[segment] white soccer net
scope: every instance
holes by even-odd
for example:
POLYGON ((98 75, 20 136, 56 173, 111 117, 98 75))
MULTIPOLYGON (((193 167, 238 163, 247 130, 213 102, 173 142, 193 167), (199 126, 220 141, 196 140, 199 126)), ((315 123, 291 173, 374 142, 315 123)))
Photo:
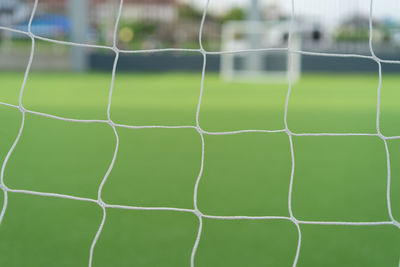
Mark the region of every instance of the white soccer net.
POLYGON ((245 53, 252 53, 275 50, 270 48, 260 49, 234 50, 230 51, 212 52, 205 50, 202 44, 202 33, 207 10, 210 0, 206 1, 200 25, 199 36, 200 49, 188 49, 176 48, 145 50, 121 50, 116 47, 118 24, 123 6, 123 0, 120 1, 118 13, 114 30, 114 37, 113 46, 92 45, 55 40, 38 36, 32 33, 31 26, 39 0, 35 0, 29 22, 27 32, 18 30, 8 27, 0 26, 1 30, 24 34, 30 38, 32 44, 30 56, 19 96, 19 105, 4 103, 0 104, 17 109, 22 113, 22 122, 18 133, 1 166, 0 187, 4 194, 4 203, 1 210, 0 219, 1 223, 7 211, 8 194, 9 192, 75 200, 96 203, 103 209, 103 218, 94 237, 88 254, 89 266, 92 266, 93 257, 96 245, 106 220, 107 209, 146 210, 153 210, 158 211, 165 210, 195 214, 199 221, 198 233, 193 245, 190 261, 191 266, 195 265, 196 252, 202 235, 202 223, 204 218, 219 220, 284 220, 292 222, 296 226, 298 233, 297 249, 293 259, 293 266, 297 265, 302 245, 302 236, 301 225, 307 224, 322 225, 342 225, 365 226, 392 225, 400 228, 400 223, 393 217, 391 205, 391 163, 387 140, 392 139, 400 139, 400 136, 384 136, 380 129, 380 101, 382 78, 381 62, 399 64, 400 61, 383 60, 375 55, 372 44, 372 14, 373 0, 370 1, 369 26, 369 43, 370 55, 319 53, 308 52, 294 49, 292 43, 292 37, 294 25, 294 0, 291 1, 291 24, 289 28, 288 44, 286 48, 276 49, 280 51, 285 50, 289 59, 289 83, 285 105, 284 120, 285 129, 275 130, 245 130, 225 132, 209 132, 202 129, 199 120, 203 93, 206 64, 208 55, 216 55, 245 53), (295 168, 295 151, 293 145, 293 136, 375 136, 383 140, 386 152, 387 168, 387 208, 390 221, 367 221, 363 222, 345 221, 310 221, 298 220, 292 213, 292 191, 295 168), (199 209, 197 204, 198 186, 203 174, 204 164, 205 146, 204 135, 225 135, 240 134, 249 132, 275 133, 280 132, 287 134, 291 155, 291 174, 288 198, 288 209, 290 216, 215 216, 202 213, 199 209), (24 128, 25 116, 28 113, 59 120, 82 123, 103 123, 109 125, 114 131, 116 142, 114 154, 110 165, 98 189, 98 199, 85 198, 62 194, 24 190, 9 188, 4 182, 4 175, 7 163, 19 141, 24 128), (149 207, 114 205, 107 204, 102 199, 102 190, 116 161, 117 154, 119 147, 118 127, 134 129, 149 128, 191 128, 196 129, 202 140, 201 159, 201 167, 196 182, 193 195, 194 209, 184 209, 172 207, 149 207), (289 100, 291 95, 293 76, 293 57, 299 54, 312 55, 324 57, 343 57, 371 59, 379 65, 379 84, 377 91, 376 133, 372 134, 368 133, 295 133, 290 130, 287 120, 289 100), (155 53, 165 51, 182 51, 202 54, 203 58, 202 77, 196 115, 196 125, 180 126, 165 126, 159 125, 149 126, 124 125, 115 123, 111 119, 110 113, 116 69, 120 54, 131 53, 155 53), (107 113, 108 120, 83 120, 67 118, 33 111, 24 108, 22 101, 25 85, 30 72, 34 53, 35 44, 37 39, 69 46, 100 48, 110 50, 115 53, 111 84, 109 94, 107 113))

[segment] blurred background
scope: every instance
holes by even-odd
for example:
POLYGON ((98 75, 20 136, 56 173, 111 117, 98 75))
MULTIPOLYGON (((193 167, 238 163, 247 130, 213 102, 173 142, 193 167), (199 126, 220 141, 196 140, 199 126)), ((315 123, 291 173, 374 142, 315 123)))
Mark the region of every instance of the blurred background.
MULTIPOLYGON (((301 243, 297 266, 364 266, 399 266, 400 232, 395 223, 400 221, 400 63, 400 1, 382 0, 372 2, 372 49, 381 60, 380 64, 371 58, 369 28, 370 0, 294 0, 294 16, 290 46, 295 52, 289 57, 287 52, 291 14, 291 0, 210 0, 202 34, 202 45, 208 51, 199 121, 204 133, 204 169, 199 184, 197 198, 198 208, 203 214, 218 216, 290 216, 290 209, 296 219, 311 223, 300 223, 301 243), (291 148, 284 121, 285 115, 291 133, 339 133, 344 135, 326 136, 292 135, 295 161, 293 188, 289 190, 292 166, 291 148), (285 109, 290 65, 292 69, 292 88, 286 114, 285 109), (251 130, 278 130, 273 133, 263 131, 225 135, 220 132, 251 130), (363 225, 324 224, 320 222, 367 222, 363 225), (377 136, 377 126, 382 134, 392 138, 385 141, 377 136), (350 132, 370 135, 345 135, 350 132)), ((199 51, 156 51, 165 48, 199 49, 199 29, 206 0, 124 0, 115 42, 120 51, 113 84, 111 80, 115 53, 111 50, 119 0, 39 0, 31 26, 35 44, 31 69, 24 80, 32 45, 29 35, 0 29, 0 164, 5 185, 11 189, 68 195, 97 200, 99 187, 112 161, 117 142, 114 130, 106 121, 110 86, 113 86, 110 114, 118 135, 119 145, 115 163, 100 194, 106 204, 147 207, 170 207, 194 210, 193 196, 202 157, 202 139, 195 129, 197 109, 202 82, 203 56, 199 51), (105 121, 85 123, 43 116, 43 113, 70 119, 105 121), (7 155, 24 121, 21 137, 7 161, 7 155), (21 86, 24 86, 21 101, 26 111, 24 120, 19 106, 21 86), (148 128, 153 125, 174 126, 192 126, 185 128, 148 128), (127 124, 147 128, 127 128, 127 124), (71 42, 89 46, 71 46, 71 42)), ((0 267, 88 266, 90 248, 103 217, 103 210, 94 202, 11 192, 2 189, 0 193, 0 208, 5 212, 0 227, 0 267)), ((193 248, 199 228, 199 219, 194 213, 162 210, 128 210, 107 207, 104 227, 94 249, 93 266, 189 266, 193 248)), ((194 262, 196 267, 247 266, 293 266, 299 238, 297 225, 286 219, 258 220, 221 220, 203 217, 201 237, 194 262)), ((0 0, 0 26, 26 32, 34 0, 0 0)))
MULTIPOLYGON (((286 47, 291 9, 289 1, 258 0, 253 3, 249 1, 230 0, 221 2, 211 1, 204 26, 202 43, 206 50, 213 51, 256 48, 286 47), (260 25, 250 34, 260 36, 258 45, 251 44, 248 37, 249 33, 248 27, 241 30, 246 21, 258 21, 267 26, 263 31, 260 25), (235 26, 229 27, 230 21, 243 21, 242 27, 235 26), (228 31, 231 27, 236 28, 234 32, 228 31)), ((126 50, 135 50, 169 48, 199 48, 198 38, 200 21, 205 3, 205 0, 125 0, 123 6, 117 39, 118 48, 126 50)), ((358 54, 369 55, 369 4, 364 1, 338 1, 332 2, 303 0, 295 2, 295 31, 299 44, 295 47, 299 50, 325 53, 358 54)), ((118 0, 89 0, 84 2, 68 0, 57 1, 43 0, 38 3, 38 8, 32 24, 32 32, 36 35, 54 40, 69 41, 106 46, 112 46, 114 25, 119 4, 118 0)), ((382 59, 399 59, 400 21, 398 14, 400 7, 395 1, 386 0, 385 3, 375 4, 373 15, 373 50, 382 59)), ((26 35, 1 30, 0 56, 1 60, 0 69, 24 69, 26 54, 29 54, 30 40, 26 35)), ((33 2, 32 0, 1 0, 0 5, 0 24, 15 29, 26 31, 33 2)), ((46 70, 79 68, 75 60, 69 60, 69 47, 46 42, 38 42, 37 56, 45 62, 47 57, 57 58, 54 64, 37 64, 36 67, 46 70)), ((141 61, 145 61, 160 71, 175 70, 193 70, 197 60, 192 54, 179 55, 183 64, 169 65, 155 64, 158 56, 154 54, 144 58, 139 55, 130 55, 134 60, 122 60, 120 68, 128 70, 143 71, 153 71, 156 69, 139 67, 141 61)), ((104 62, 112 60, 112 53, 105 49, 88 49, 84 54, 85 60, 83 68, 90 70, 104 70, 104 62)), ((306 71, 336 71, 343 70, 337 65, 320 64, 319 58, 304 58, 300 67, 306 71)), ((208 62, 209 68, 216 71, 220 70, 220 59, 208 62)), ((362 66, 346 65, 350 69, 369 71, 362 66)), ((168 54, 172 57, 178 55, 168 54)))

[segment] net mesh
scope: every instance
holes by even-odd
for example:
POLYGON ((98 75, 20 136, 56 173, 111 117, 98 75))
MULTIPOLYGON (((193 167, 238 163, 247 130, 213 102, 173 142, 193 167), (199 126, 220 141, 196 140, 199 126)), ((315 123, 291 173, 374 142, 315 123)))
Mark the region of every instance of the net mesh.
POLYGON ((292 49, 291 44, 294 25, 294 0, 291 0, 291 10, 290 27, 287 48, 271 48, 213 52, 204 50, 202 43, 202 32, 210 0, 206 0, 200 25, 199 36, 199 49, 168 48, 164 49, 136 50, 122 50, 117 48, 117 41, 118 25, 123 7, 123 0, 120 0, 118 12, 113 34, 113 46, 106 46, 60 41, 39 36, 32 33, 31 28, 39 0, 35 0, 29 20, 27 32, 18 30, 8 27, 0 26, 1 30, 9 31, 26 35, 31 39, 31 52, 20 91, 18 105, 0 102, 0 105, 11 107, 19 110, 23 116, 19 131, 1 166, 0 181, 0 188, 4 194, 4 200, 0 215, 0 225, 7 210, 8 196, 9 192, 67 199, 97 203, 103 209, 103 217, 91 245, 89 253, 89 266, 92 266, 94 251, 106 220, 107 209, 144 210, 165 210, 195 214, 199 221, 199 226, 197 236, 193 246, 189 265, 194 266, 197 249, 201 238, 203 218, 222 220, 284 220, 292 222, 297 228, 298 235, 297 248, 293 260, 293 266, 296 266, 299 258, 302 242, 301 224, 322 225, 342 225, 365 226, 394 225, 400 229, 400 222, 395 219, 392 213, 391 202, 391 168, 390 155, 387 141, 391 139, 400 139, 400 136, 384 136, 380 129, 380 100, 382 80, 382 68, 381 63, 400 64, 400 61, 381 59, 375 55, 372 44, 373 23, 372 25, 373 0, 370 0, 369 21, 369 45, 370 55, 325 53, 311 52, 292 49), (385 221, 309 221, 296 219, 292 211, 292 191, 295 168, 295 153, 293 143, 293 136, 375 136, 383 140, 386 153, 387 175, 387 182, 386 197, 389 220, 385 221), (198 208, 197 199, 199 183, 202 177, 204 166, 205 143, 203 135, 224 135, 241 134, 251 132, 274 133, 279 132, 286 133, 289 140, 291 156, 291 172, 288 197, 288 206, 289 216, 217 216, 204 214, 198 208), (5 168, 23 132, 26 113, 33 114, 59 120, 82 123, 101 123, 109 125, 115 134, 116 144, 111 163, 98 189, 98 195, 97 199, 86 198, 62 194, 8 188, 4 182, 5 168), (153 128, 191 128, 196 130, 201 138, 201 161, 200 170, 195 185, 193 197, 194 209, 186 209, 171 207, 147 207, 106 204, 102 199, 102 190, 112 170, 116 160, 119 147, 118 127, 134 129, 153 128), (293 69, 291 65, 291 59, 293 54, 298 54, 331 57, 361 58, 373 60, 378 64, 379 80, 377 91, 376 133, 295 133, 291 131, 287 123, 289 100, 291 95, 293 79, 293 69), (284 112, 284 129, 272 130, 245 130, 221 132, 211 132, 203 130, 200 125, 199 118, 203 94, 207 55, 220 55, 226 53, 252 53, 270 51, 283 51, 287 51, 289 58, 289 81, 284 112), (112 122, 110 113, 116 70, 120 54, 137 53, 146 53, 169 52, 167 51, 200 53, 203 57, 202 74, 198 103, 196 113, 196 125, 182 126, 164 126, 160 125, 142 126, 119 124, 112 122), (25 86, 32 64, 36 39, 71 46, 96 48, 112 50, 115 54, 107 109, 107 120, 84 120, 62 117, 30 110, 24 108, 22 101, 25 86))

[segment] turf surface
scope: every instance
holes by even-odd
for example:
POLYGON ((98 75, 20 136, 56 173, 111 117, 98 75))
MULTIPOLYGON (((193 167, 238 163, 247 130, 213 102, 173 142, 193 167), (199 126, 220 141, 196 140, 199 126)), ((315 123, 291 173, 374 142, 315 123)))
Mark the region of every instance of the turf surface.
MULTIPOLYGON (((300 220, 325 221, 389 221, 386 199, 387 176, 385 146, 381 138, 368 136, 322 137, 293 137, 296 164, 292 204, 294 216, 300 220)), ((208 215, 288 216, 288 196, 291 162, 289 142, 286 133, 248 133, 235 135, 205 135, 205 171, 199 186, 198 203, 201 211, 208 215)), ((27 114, 22 136, 5 169, 4 182, 10 188, 65 194, 96 199, 99 185, 111 161, 116 142, 111 126, 98 123, 87 124, 68 122, 27 114)), ((133 129, 117 128, 120 142, 116 163, 102 192, 103 201, 110 204, 142 206, 166 206, 193 209, 193 190, 200 167, 201 141, 199 134, 193 129, 133 129)), ((8 193, 9 201, 3 223, 0 227, 0 266, 87 266, 90 246, 102 218, 102 209, 93 203, 12 193, 8 193)), ((135 211, 108 209, 105 225, 94 252, 94 266, 189 266, 191 252, 199 225, 197 217, 193 214, 168 211, 135 211)), ((376 133, 376 120, 378 77, 374 75, 344 75, 323 74, 303 76, 299 82, 294 84, 288 111, 288 124, 291 131, 298 133, 376 133)), ((298 236, 296 226, 288 220, 226 220, 204 219, 202 235, 195 261, 196 266, 291 266, 296 251, 298 236)), ((115 123, 135 125, 194 125, 201 78, 199 74, 157 74, 137 75, 117 73, 110 116, 115 123)), ((393 226, 339 226, 301 225, 302 241, 298 266, 398 266, 400 250, 400 229, 393 226)), ((284 107, 287 85, 228 83, 222 81, 214 74, 207 72, 200 114, 200 125, 206 131, 227 131, 249 129, 283 129, 284 107)), ((105 119, 111 74, 30 73, 22 101, 27 109, 75 119, 105 119)), ((399 77, 384 75, 382 84, 381 131, 388 136, 400 135, 399 77)), ((0 105, 0 159, 4 159, 19 130, 22 115, 17 109, 0 105)), ((391 139, 388 143, 392 162, 391 206, 395 219, 400 219, 400 141, 391 139)), ((0 102, 17 104, 23 73, 1 73, 0 102)), ((3 194, 0 190, 0 206, 3 202, 3 194)))

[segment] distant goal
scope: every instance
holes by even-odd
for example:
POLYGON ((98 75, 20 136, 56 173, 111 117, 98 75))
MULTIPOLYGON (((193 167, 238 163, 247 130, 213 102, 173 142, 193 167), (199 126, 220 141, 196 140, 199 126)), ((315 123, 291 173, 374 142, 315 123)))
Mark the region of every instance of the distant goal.
MULTIPOLYGON (((221 61, 220 72, 223 79, 249 82, 253 81, 258 82, 285 82, 289 80, 290 71, 288 66, 292 66, 292 81, 296 81, 300 77, 301 71, 301 55, 293 52, 290 58, 287 48, 288 48, 288 39, 290 28, 290 21, 272 22, 250 21, 229 21, 222 26, 222 51, 226 52, 221 55, 221 61), (293 61, 289 65, 289 60, 293 61)), ((290 44, 292 50, 301 51, 301 37, 293 27, 290 44)))

